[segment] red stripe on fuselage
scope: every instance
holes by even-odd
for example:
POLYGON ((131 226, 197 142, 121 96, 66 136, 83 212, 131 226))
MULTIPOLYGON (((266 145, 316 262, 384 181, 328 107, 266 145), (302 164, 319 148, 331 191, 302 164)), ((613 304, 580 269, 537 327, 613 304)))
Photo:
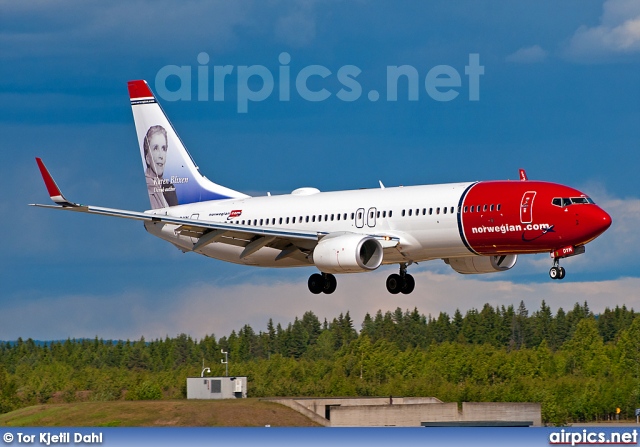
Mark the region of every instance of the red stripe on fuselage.
POLYGON ((558 184, 534 181, 493 181, 476 183, 468 192, 461 207, 461 219, 464 236, 470 248, 477 253, 486 255, 516 253, 528 253, 549 252, 560 247, 585 244, 599 235, 610 226, 611 220, 607 213, 594 204, 575 204, 563 207, 553 205, 552 198, 586 197, 583 193, 573 188, 558 184))

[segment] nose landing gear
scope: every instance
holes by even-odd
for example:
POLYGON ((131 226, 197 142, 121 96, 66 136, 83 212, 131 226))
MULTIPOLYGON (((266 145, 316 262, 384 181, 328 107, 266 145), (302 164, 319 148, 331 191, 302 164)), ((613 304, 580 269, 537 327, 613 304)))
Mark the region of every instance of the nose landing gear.
POLYGON ((406 273, 406 270, 409 264, 405 263, 400 264, 400 269, 399 274, 392 274, 387 278, 386 285, 388 291, 392 294, 399 294, 397 293, 410 294, 414 290, 415 286, 415 281, 412 275, 406 273))
POLYGON ((561 258, 555 258, 554 261, 554 266, 550 269, 549 274, 550 278, 553 279, 562 280, 565 276, 566 273, 564 268, 559 266, 559 259, 561 258))
POLYGON ((337 281, 334 275, 325 273, 320 274, 316 273, 316 274, 311 275, 308 281, 308 287, 310 291, 314 294, 318 294, 322 293, 329 294, 333 293, 337 287, 337 281))

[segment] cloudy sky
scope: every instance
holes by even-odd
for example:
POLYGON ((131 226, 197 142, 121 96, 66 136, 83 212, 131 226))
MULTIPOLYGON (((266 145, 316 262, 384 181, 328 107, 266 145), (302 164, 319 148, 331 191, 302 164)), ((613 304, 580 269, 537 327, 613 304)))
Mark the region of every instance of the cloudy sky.
POLYGON ((221 337, 249 322, 256 331, 265 329, 269 317, 285 325, 308 309, 330 319, 349 310, 359 326, 366 312, 417 308, 425 314, 524 301, 532 312, 544 298, 554 311, 587 300, 594 312, 618 304, 640 309, 639 243, 640 203, 637 168, 640 163, 640 3, 636 0, 592 0, 516 2, 472 1, 389 2, 377 1, 137 1, 100 3, 71 0, 57 2, 0 0, 0 132, 3 138, 0 209, 6 223, 0 237, 0 340, 22 338, 57 339, 69 337, 152 338, 188 333, 197 338, 212 332, 221 337), (204 174, 220 184, 254 195, 286 193, 304 185, 331 190, 400 185, 515 178, 523 166, 531 178, 564 183, 585 191, 613 216, 612 229, 587 247, 587 254, 563 262, 569 273, 563 282, 548 279, 549 255, 523 256, 510 272, 486 276, 461 276, 439 261, 411 267, 417 282, 414 294, 391 296, 384 289, 385 278, 397 267, 382 267, 375 273, 341 276, 336 294, 316 296, 307 292, 306 281, 312 269, 271 270, 231 265, 192 254, 182 254, 171 245, 147 234, 138 222, 36 209, 26 204, 49 202, 33 157, 42 156, 68 198, 83 203, 140 211, 149 206, 125 82, 145 78, 155 92, 175 92, 181 87, 177 77, 162 75, 179 67, 191 74, 190 101, 161 96, 161 103, 204 174), (441 101, 426 88, 430 70, 442 65, 461 76, 452 99, 441 101), (406 80, 398 84, 397 101, 390 100, 386 75, 388 67, 409 66, 419 76, 418 88, 411 96, 406 80), (330 93, 324 100, 310 101, 296 87, 295 78, 311 66, 324 66, 326 77, 311 77, 308 88, 330 93), (357 69, 358 91, 350 90, 350 101, 341 98, 340 68, 357 69), (250 66, 261 66, 274 77, 270 93, 256 75, 245 84, 238 73, 250 66), (474 54, 484 68, 476 93, 465 70, 474 54), (241 100, 250 91, 264 93, 264 100, 248 102, 246 113, 239 113, 241 100), (222 66, 234 67, 223 83, 213 74, 222 66), (282 100, 284 72, 290 73, 289 100, 282 100))

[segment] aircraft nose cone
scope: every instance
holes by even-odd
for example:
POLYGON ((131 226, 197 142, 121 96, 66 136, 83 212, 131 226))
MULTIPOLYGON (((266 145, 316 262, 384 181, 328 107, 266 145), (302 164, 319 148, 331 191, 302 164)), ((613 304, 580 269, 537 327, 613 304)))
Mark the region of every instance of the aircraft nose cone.
POLYGON ((589 214, 587 227, 589 231, 591 237, 597 237, 609 228, 612 224, 612 220, 609 214, 605 211, 598 207, 589 214))
POLYGON ((601 233, 607 230, 611 225, 612 224, 612 220, 609 214, 603 210, 599 208, 599 217, 601 233))

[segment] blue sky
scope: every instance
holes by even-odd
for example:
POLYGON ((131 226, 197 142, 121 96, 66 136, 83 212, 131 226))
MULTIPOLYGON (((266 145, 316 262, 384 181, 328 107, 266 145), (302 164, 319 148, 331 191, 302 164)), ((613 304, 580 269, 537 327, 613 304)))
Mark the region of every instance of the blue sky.
MULTIPOLYGON (((199 337, 211 333, 222 336, 246 323, 264 331, 268 317, 285 324, 308 309, 329 319, 349 309, 359 325, 365 312, 416 307, 425 314, 524 301, 532 312, 543 298, 554 310, 586 299, 594 311, 618 304, 640 309, 638 262, 640 203, 636 170, 640 160, 640 3, 634 0, 505 2, 457 2, 307 1, 112 2, 101 4, 70 0, 60 2, 0 0, 0 130, 4 140, 1 173, 6 192, 0 197, 0 212, 7 217, 0 239, 0 339, 88 337, 128 338, 173 336, 183 332, 199 337), (614 223, 609 231, 587 247, 587 254, 566 261, 567 277, 562 283, 548 280, 549 256, 523 256, 511 272, 479 277, 460 276, 438 261, 412 267, 418 284, 412 296, 390 296, 384 288, 384 280, 396 267, 384 267, 372 274, 339 276, 339 290, 332 296, 311 296, 305 282, 312 269, 273 270, 236 266, 179 251, 146 233, 140 223, 29 208, 28 203, 49 201, 33 157, 42 156, 68 198, 82 203, 136 210, 149 207, 125 82, 146 78, 155 92, 158 72, 169 65, 193 67, 192 101, 160 101, 203 173, 216 182, 253 195, 286 193, 304 185, 329 190, 401 185, 513 178, 523 166, 531 178, 568 184, 587 192, 612 215, 614 223), (308 65, 324 65, 332 74, 325 79, 312 78, 308 86, 333 93, 325 101, 307 102, 292 88, 290 101, 278 100, 279 55, 288 52, 292 79, 308 65), (266 100, 248 104, 248 113, 237 113, 237 66, 264 65, 276 78, 276 89, 266 100), (202 51, 208 54, 211 93, 214 66, 230 65, 236 67, 225 85, 225 101, 197 101, 197 58, 202 51), (449 65, 462 76, 456 99, 436 102, 423 87, 429 69, 449 65), (399 85, 398 101, 386 101, 386 67, 413 66, 420 76, 419 100, 409 102, 405 83, 399 85), (363 94, 353 102, 340 101, 336 73, 345 65, 358 66, 363 94), (479 101, 470 101, 468 79, 464 71, 471 54, 478 54, 485 73, 480 77, 479 101), (370 102, 367 93, 375 89, 382 99, 370 102)), ((165 85, 172 90, 178 85, 174 76, 165 85)))

